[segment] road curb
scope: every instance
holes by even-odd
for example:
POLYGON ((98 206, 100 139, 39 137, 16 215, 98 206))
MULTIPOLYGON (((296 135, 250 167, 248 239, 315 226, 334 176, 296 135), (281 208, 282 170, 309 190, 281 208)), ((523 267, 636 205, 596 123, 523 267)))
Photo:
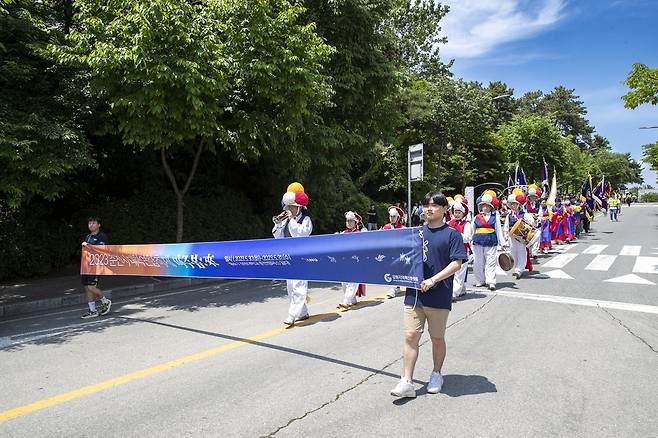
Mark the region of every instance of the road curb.
MULTIPOLYGON (((34 300, 25 302, 5 304, 0 305, 0 318, 27 314, 41 311, 81 305, 86 304, 85 293, 79 293, 74 295, 68 295, 59 297, 34 300)), ((182 279, 165 280, 158 283, 152 283, 120 287, 104 290, 103 291, 106 297, 112 299, 116 299, 138 295, 166 291, 191 286, 208 283, 221 282, 226 280, 220 279, 198 278, 180 278, 182 279)))

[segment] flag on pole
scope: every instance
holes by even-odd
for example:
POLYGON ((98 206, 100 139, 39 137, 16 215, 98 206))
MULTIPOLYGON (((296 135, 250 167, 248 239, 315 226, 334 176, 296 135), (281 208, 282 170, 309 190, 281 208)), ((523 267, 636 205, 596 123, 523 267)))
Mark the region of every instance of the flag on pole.
POLYGON ((593 189, 592 182, 592 177, 589 173, 586 181, 581 192, 583 202, 586 202, 590 209, 594 210, 594 200, 592 196, 593 189))
POLYGON ((542 191, 544 194, 548 194, 549 190, 549 182, 548 167, 546 162, 544 158, 543 157, 543 162, 540 174, 541 178, 541 187, 542 191))
POLYGON ((520 167, 518 162, 516 163, 515 176, 515 184, 518 186, 526 186, 526 179, 525 174, 522 168, 520 167))
POLYGON ((507 188, 513 187, 515 185, 513 180, 511 176, 512 175, 508 175, 507 188))
POLYGON ((557 180, 555 167, 554 166, 554 170, 549 196, 548 194, 547 204, 552 205, 554 206, 557 195, 557 180))
POLYGON ((605 176, 603 176, 600 182, 594 189, 592 193, 592 197, 601 208, 607 210, 607 199, 605 195, 605 189, 606 185, 605 180, 605 176))

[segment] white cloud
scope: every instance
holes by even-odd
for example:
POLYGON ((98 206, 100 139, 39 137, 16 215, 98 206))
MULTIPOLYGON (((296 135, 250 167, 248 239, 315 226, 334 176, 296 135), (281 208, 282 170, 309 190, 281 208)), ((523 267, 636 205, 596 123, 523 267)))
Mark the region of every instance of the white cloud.
POLYGON ((563 10, 566 4, 566 0, 539 0, 529 3, 519 0, 450 0, 442 2, 450 6, 450 11, 442 21, 442 33, 448 37, 448 43, 440 48, 443 59, 456 58, 473 58, 485 55, 502 44, 531 37, 552 26, 563 18, 563 10))

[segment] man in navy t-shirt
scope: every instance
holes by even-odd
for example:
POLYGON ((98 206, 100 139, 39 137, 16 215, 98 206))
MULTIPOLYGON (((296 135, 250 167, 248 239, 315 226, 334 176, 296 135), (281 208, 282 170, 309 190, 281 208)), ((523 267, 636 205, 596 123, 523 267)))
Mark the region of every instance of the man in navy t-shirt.
POLYGON ((453 276, 468 259, 460 233, 447 225, 444 221, 444 216, 448 208, 447 198, 440 192, 427 193, 423 201, 424 210, 427 221, 422 230, 424 279, 419 290, 407 289, 404 304, 405 343, 403 352, 404 374, 398 384, 390 393, 397 397, 415 397, 416 393, 412 381, 416 360, 418 356, 419 343, 426 321, 432 342, 434 368, 427 386, 427 393, 438 393, 442 387, 443 381, 441 370, 446 354, 445 333, 448 316, 452 305, 453 276))
MULTIPOLYGON (((86 297, 88 304, 88 311, 82 315, 83 320, 96 317, 109 313, 111 306, 111 300, 107 299, 98 287, 98 276, 90 275, 82 275, 82 284, 84 288, 86 297), (100 313, 96 308, 96 301, 101 300, 101 306, 100 313)), ((88 228, 90 232, 86 237, 82 245, 107 245, 107 237, 105 233, 100 230, 101 225, 99 217, 90 217, 88 220, 88 228)))

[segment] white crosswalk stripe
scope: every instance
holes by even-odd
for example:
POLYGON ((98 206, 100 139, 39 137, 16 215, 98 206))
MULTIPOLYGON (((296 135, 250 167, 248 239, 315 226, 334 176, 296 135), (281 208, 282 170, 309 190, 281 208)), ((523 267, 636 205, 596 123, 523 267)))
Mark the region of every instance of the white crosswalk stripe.
MULTIPOLYGON (((629 256, 634 257, 635 261, 632 272, 642 274, 658 274, 658 257, 640 256, 642 245, 625 245, 618 250, 618 254, 601 254, 605 252, 613 252, 617 249, 606 244, 593 244, 575 249, 579 244, 572 244, 556 247, 550 257, 539 263, 537 267, 540 271, 540 277, 564 280, 572 280, 578 278, 577 271, 592 271, 609 272, 615 263, 619 263, 620 256, 629 256), (594 256, 585 267, 572 268, 566 272, 562 270, 579 257, 584 257, 588 258, 594 256)), ((634 274, 628 274, 610 278, 603 278, 599 281, 644 285, 655 285, 655 282, 634 274)), ((510 275, 497 266, 496 275, 510 275)))
POLYGON ((611 267, 615 260, 616 260, 617 256, 613 255, 604 255, 598 254, 585 268, 585 270, 606 271, 611 267))
POLYGON ((560 254, 568 252, 576 248, 580 244, 569 244, 567 245, 563 245, 555 247, 554 252, 560 253, 560 254))
POLYGON ((640 254, 641 249, 641 245, 624 245, 622 249, 619 254, 620 255, 639 256, 640 254))
POLYGON ((622 283, 631 284, 654 285, 656 284, 634 274, 630 274, 622 276, 605 280, 603 281, 608 282, 622 283))
POLYGON ((554 257, 542 266, 546 268, 550 268, 561 269, 569 263, 578 256, 578 253, 566 253, 564 254, 559 254, 554 257))
POLYGON ((637 257, 632 272, 638 273, 658 274, 658 257, 637 257))
POLYGON ((604 249, 608 247, 608 245, 590 245, 590 246, 581 252, 584 254, 600 254, 604 249))

